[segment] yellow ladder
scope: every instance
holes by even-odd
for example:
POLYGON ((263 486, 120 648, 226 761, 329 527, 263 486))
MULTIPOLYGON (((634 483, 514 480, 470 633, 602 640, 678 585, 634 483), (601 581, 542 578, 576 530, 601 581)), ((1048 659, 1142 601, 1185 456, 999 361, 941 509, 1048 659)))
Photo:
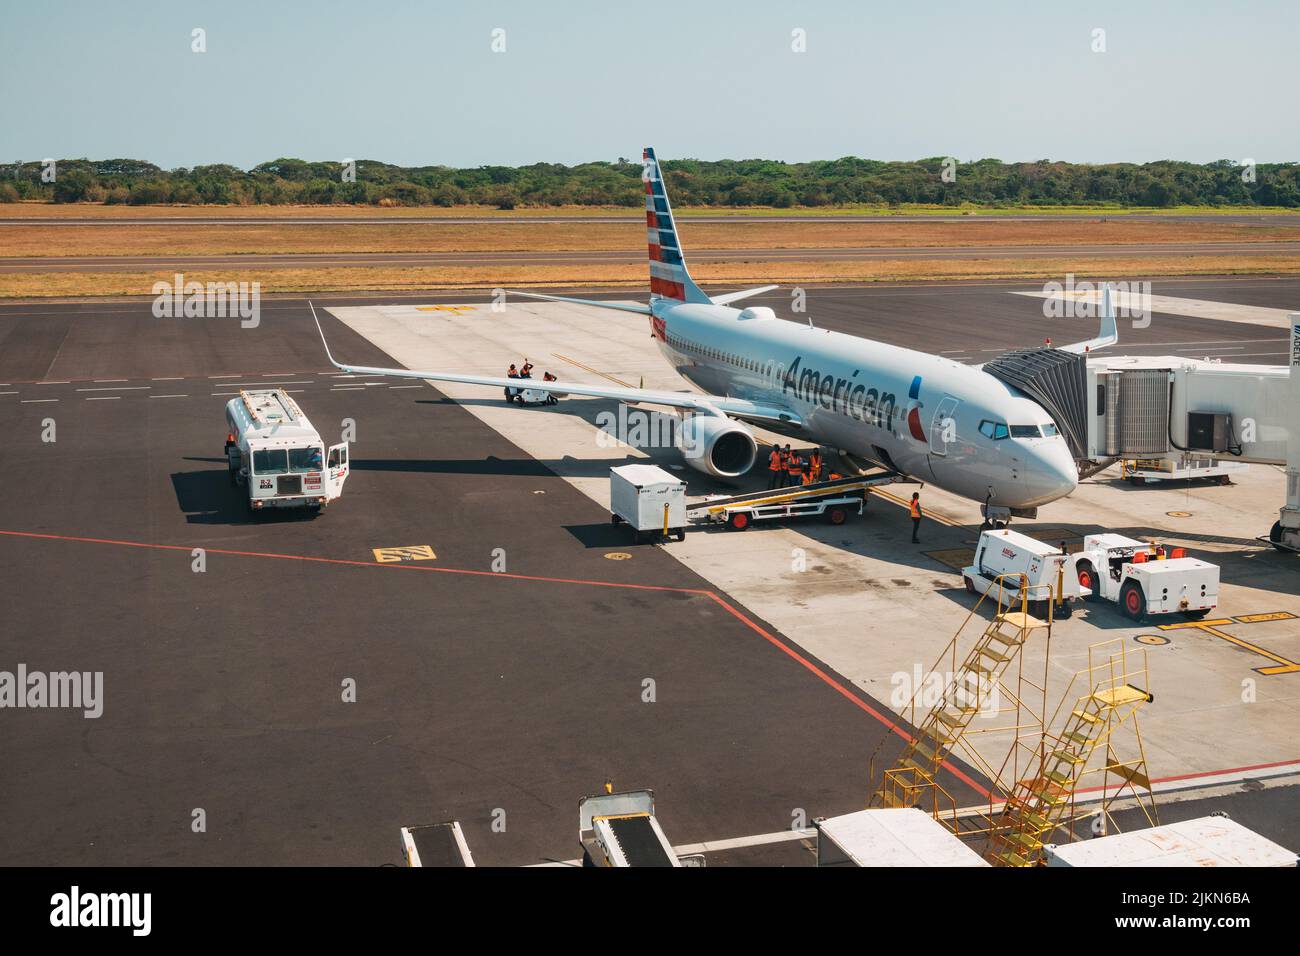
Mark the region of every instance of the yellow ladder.
MULTIPOLYGON (((1020 653, 1031 633, 1038 628, 1050 628, 1050 623, 1028 614, 1023 577, 1016 592, 1022 596, 1016 610, 1005 610, 1002 605, 1005 582, 999 577, 976 605, 976 610, 987 596, 997 604, 994 616, 952 673, 940 698, 919 722, 913 720, 917 733, 892 767, 884 771, 880 784, 869 804, 890 807, 916 806, 928 795, 935 803, 934 812, 937 817, 939 796, 952 800, 937 782, 937 774, 975 716, 982 710, 1000 679, 1020 653)), ((960 627, 928 673, 938 673, 945 664, 956 659, 960 627)), ((912 701, 914 708, 923 688, 917 688, 912 701)))
MULTIPOLYGON (((1041 862, 1042 849, 1054 831, 1071 820, 1078 783, 1096 749, 1143 704, 1152 700, 1149 692, 1131 683, 1104 680, 1078 699, 1066 717, 1060 734, 1044 736, 1040 747, 1037 774, 1018 781, 1006 801, 1000 818, 992 831, 985 854, 990 863, 1009 866, 1033 866, 1041 862)), ((1143 761, 1125 763, 1112 761, 1104 768, 1139 786, 1149 786, 1143 761)))

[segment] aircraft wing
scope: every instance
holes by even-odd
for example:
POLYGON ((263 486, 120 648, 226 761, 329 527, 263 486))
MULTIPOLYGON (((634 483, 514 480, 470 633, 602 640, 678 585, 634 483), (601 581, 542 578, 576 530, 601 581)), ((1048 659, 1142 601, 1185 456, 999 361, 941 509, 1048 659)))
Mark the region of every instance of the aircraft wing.
POLYGON ((655 405, 697 411, 702 413, 731 415, 750 420, 799 426, 803 422, 794 412, 781 406, 728 397, 703 395, 698 393, 651 390, 628 387, 490 376, 469 375, 438 371, 358 366, 338 362, 331 353, 318 318, 312 305, 312 312, 329 362, 341 371, 366 375, 380 375, 499 388, 532 388, 560 394, 612 399, 631 404, 655 405))

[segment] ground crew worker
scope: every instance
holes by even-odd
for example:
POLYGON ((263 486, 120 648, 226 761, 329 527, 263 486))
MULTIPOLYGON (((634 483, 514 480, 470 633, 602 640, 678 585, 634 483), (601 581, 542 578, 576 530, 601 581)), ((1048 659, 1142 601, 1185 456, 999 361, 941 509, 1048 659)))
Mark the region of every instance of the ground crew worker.
POLYGON ((531 378, 531 372, 534 366, 526 358, 524 364, 520 372, 520 378, 531 378))
POLYGON ((790 445, 786 444, 780 452, 780 477, 776 486, 777 488, 784 487, 787 482, 787 473, 791 452, 790 445))
POLYGON ((822 469, 822 455, 820 446, 811 452, 810 459, 810 465, 813 483, 821 481, 822 469))
POLYGON ((783 453, 779 445, 773 445, 769 457, 769 480, 768 491, 778 488, 783 480, 784 468, 783 453))
POLYGON ((806 486, 814 483, 814 473, 811 461, 804 464, 802 475, 802 485, 806 486))
POLYGON ((787 463, 787 485, 794 487, 799 486, 802 482, 804 463, 800 455, 796 453, 791 453, 787 463))
POLYGON ((914 492, 910 502, 910 514, 913 526, 912 535, 912 543, 919 543, 918 536, 919 527, 923 516, 923 512, 920 504, 918 492, 914 492))
MULTIPOLYGON (((505 398, 507 402, 512 402, 518 390, 507 386, 504 390, 505 394, 505 398)), ((507 377, 511 379, 516 379, 520 377, 516 365, 512 363, 509 368, 507 377)))

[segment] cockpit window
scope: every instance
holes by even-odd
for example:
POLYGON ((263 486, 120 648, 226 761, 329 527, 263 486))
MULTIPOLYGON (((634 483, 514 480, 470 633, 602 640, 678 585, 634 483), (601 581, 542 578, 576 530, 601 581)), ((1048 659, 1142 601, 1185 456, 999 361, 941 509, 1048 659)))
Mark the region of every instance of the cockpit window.
POLYGON ((1038 425, 1014 425, 1010 427, 1011 438, 1037 438, 1043 436, 1038 425))
POLYGON ((1059 431, 1056 425, 1052 423, 1047 423, 1042 426, 1042 430, 1045 437, 1054 437, 1059 435, 1059 431))
POLYGON ((1005 423, 984 420, 980 424, 979 429, 980 433, 991 439, 998 440, 1004 439, 1008 437, 1010 433, 1008 427, 1005 423))

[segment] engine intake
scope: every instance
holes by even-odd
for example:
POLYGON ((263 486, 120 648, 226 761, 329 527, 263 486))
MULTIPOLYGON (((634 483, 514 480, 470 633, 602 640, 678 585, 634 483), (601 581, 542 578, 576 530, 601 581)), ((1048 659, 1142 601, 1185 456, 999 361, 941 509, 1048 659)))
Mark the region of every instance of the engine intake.
POLYGON ((687 464, 699 471, 718 477, 733 478, 745 474, 753 465, 757 455, 757 442, 748 429, 733 420, 719 416, 698 414, 684 417, 677 432, 677 447, 682 453, 687 464))

